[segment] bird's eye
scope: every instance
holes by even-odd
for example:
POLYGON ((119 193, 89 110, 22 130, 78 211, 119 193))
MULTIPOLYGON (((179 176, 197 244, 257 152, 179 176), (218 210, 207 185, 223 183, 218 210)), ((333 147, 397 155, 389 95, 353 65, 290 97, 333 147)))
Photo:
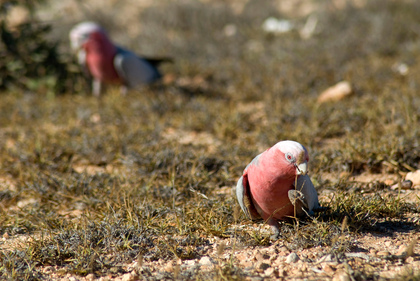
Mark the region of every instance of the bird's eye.
POLYGON ((290 153, 286 153, 285 156, 286 160, 288 160, 290 162, 295 162, 295 157, 290 153))

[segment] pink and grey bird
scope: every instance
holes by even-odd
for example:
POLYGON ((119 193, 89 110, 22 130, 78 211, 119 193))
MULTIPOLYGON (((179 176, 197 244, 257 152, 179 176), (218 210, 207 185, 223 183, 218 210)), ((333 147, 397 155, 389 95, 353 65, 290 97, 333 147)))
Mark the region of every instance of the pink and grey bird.
POLYGON ((69 35, 72 48, 77 51, 78 61, 85 69, 89 73, 93 80, 92 89, 94 95, 99 96, 101 92, 102 83, 117 83, 122 85, 121 91, 124 95, 128 88, 134 88, 140 85, 149 84, 161 79, 161 75, 157 67, 162 62, 171 60, 166 58, 160 59, 143 58, 130 51, 116 45, 110 40, 105 30, 99 25, 93 22, 82 22, 72 28, 69 35))
POLYGON ((264 219, 271 227, 275 235, 278 236, 279 232, 278 220, 283 220, 287 218, 304 214, 305 210, 310 215, 314 210, 320 208, 317 193, 307 173, 309 157, 306 148, 298 142, 288 140, 279 142, 275 145, 264 152, 255 157, 245 169, 242 176, 239 180, 236 187, 236 192, 237 198, 242 209, 247 216, 252 219, 264 219))

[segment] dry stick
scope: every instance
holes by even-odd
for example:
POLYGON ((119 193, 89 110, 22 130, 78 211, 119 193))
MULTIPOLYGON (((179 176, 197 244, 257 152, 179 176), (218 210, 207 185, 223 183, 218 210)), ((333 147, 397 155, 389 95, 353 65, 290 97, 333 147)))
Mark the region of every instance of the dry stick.
MULTIPOLYGON (((293 202, 294 204, 293 203, 294 207, 294 217, 296 221, 296 202, 293 202)), ((295 178, 295 190, 296 192, 297 182, 297 175, 295 178)))
MULTIPOLYGON (((293 201, 294 205, 293 203, 294 209, 294 217, 296 224, 296 230, 297 232, 297 228, 299 227, 299 222, 297 218, 297 214, 296 207, 297 209, 296 203, 296 199, 294 203, 293 201)), ((297 180, 298 176, 296 174, 295 179, 295 191, 298 189, 296 189, 297 187, 297 180)))

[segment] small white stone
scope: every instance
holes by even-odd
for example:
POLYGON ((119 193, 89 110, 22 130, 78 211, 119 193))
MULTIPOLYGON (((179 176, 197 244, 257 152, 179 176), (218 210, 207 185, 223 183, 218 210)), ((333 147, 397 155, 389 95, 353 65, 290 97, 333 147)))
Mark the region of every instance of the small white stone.
POLYGON ((229 37, 230 37, 236 34, 237 33, 237 29, 236 25, 232 24, 227 24, 223 29, 224 34, 229 37))
POLYGON ((265 276, 270 277, 268 276, 274 275, 275 271, 275 268, 271 267, 267 268, 264 272, 265 276))
POLYGON ((123 275, 121 280, 124 281, 133 281, 137 279, 135 275, 134 277, 133 274, 129 273, 123 275))
POLYGON ((292 253, 288 255, 286 259, 286 263, 294 263, 298 261, 299 259, 298 255, 296 253, 292 252, 292 253))
POLYGON ((264 31, 272 33, 283 33, 288 32, 293 29, 293 25, 289 20, 283 19, 279 19, 272 17, 268 17, 264 22, 262 27, 264 31))
POLYGON ((383 271, 379 273, 380 277, 387 279, 394 279, 396 276, 396 272, 388 271, 383 271))
POLYGON ((332 280, 335 281, 349 281, 351 280, 348 274, 344 272, 337 272, 339 273, 335 274, 332 280))
POLYGON ((407 254, 407 246, 403 245, 401 245, 398 250, 397 249, 396 255, 401 256, 406 256, 407 254))
POLYGON ((201 258, 199 262, 200 265, 212 265, 212 263, 210 257, 206 256, 205 256, 201 258))
POLYGON ((405 180, 412 180, 410 181, 414 184, 412 185, 420 185, 420 170, 415 170, 417 171, 407 173, 406 178, 405 176, 405 180))
POLYGON ((182 266, 185 267, 189 268, 195 266, 196 262, 195 260, 187 260, 183 262, 182 266))
POLYGON ((327 89, 320 94, 318 98, 318 103, 322 103, 332 101, 336 102, 352 94, 353 92, 352 87, 350 83, 346 81, 342 81, 327 89))

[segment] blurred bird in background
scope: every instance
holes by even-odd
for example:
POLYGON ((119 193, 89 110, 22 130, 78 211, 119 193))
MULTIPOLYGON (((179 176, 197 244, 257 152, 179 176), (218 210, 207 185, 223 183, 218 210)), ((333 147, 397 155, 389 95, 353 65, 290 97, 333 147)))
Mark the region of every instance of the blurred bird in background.
POLYGON ((92 92, 94 96, 100 96, 103 83, 108 83, 121 84, 121 92, 124 96, 129 89, 135 88, 141 85, 150 84, 159 80, 162 76, 157 67, 163 62, 171 62, 171 58, 153 58, 139 57, 134 53, 121 47, 116 45, 111 41, 106 32, 101 26, 93 22, 82 22, 72 28, 69 35, 72 49, 77 52, 78 63, 83 67, 86 74, 92 77, 92 92))

